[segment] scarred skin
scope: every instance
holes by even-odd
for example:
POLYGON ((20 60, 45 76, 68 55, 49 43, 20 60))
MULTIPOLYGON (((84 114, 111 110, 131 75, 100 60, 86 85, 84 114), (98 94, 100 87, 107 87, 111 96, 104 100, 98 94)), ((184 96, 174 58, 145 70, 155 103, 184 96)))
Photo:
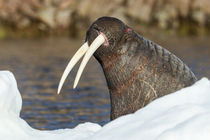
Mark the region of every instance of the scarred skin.
POLYGON ((127 114, 132 113, 139 109, 143 107, 155 99, 173 92, 185 87, 189 86, 196 82, 197 79, 191 70, 180 59, 170 52, 162 47, 144 38, 139 35, 129 27, 119 20, 115 18, 109 17, 102 17, 95 21, 91 26, 87 32, 86 39, 90 45, 95 38, 96 38, 98 34, 103 33, 107 38, 107 42, 100 46, 98 50, 94 54, 95 58, 98 60, 102 67, 105 75, 108 87, 110 93, 111 105, 111 120, 115 119, 120 116, 127 114))

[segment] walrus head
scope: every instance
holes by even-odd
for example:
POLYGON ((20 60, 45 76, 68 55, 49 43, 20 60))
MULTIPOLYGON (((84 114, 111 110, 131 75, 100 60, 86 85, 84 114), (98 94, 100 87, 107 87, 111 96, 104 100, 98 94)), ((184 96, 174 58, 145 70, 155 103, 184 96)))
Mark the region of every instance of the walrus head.
POLYGON ((142 37, 121 21, 115 18, 109 17, 102 17, 95 21, 90 27, 87 32, 85 42, 71 59, 62 76, 58 89, 58 94, 68 74, 81 57, 84 56, 76 76, 74 83, 74 89, 77 85, 80 77, 88 61, 93 54, 97 60, 98 60, 102 67, 105 75, 110 95, 111 103, 111 120, 126 114, 132 113, 151 102, 153 100, 157 98, 173 92, 182 88, 193 84, 197 79, 189 68, 176 56, 160 46, 142 37))
POLYGON ((94 54, 96 56, 106 54, 106 57, 109 52, 113 53, 112 52, 113 49, 119 42, 126 32, 126 25, 122 22, 119 20, 115 18, 109 17, 102 17, 97 20, 92 24, 87 32, 86 37, 86 41, 87 41, 89 45, 97 38, 97 36, 101 35, 103 36, 105 40, 103 44, 98 48, 94 54))
POLYGON ((83 70, 88 61, 93 54, 99 62, 103 62, 101 60, 104 56, 107 57, 112 54, 116 52, 117 49, 116 46, 119 46, 119 42, 123 36, 127 33, 131 31, 131 28, 126 25, 121 21, 116 18, 110 17, 102 17, 98 19, 90 26, 90 27, 87 32, 85 42, 75 54, 72 58, 65 70, 63 75, 60 81, 58 89, 58 93, 60 93, 60 91, 65 80, 70 71, 83 55, 85 55, 83 60, 77 73, 73 87, 76 88, 77 85, 83 70))

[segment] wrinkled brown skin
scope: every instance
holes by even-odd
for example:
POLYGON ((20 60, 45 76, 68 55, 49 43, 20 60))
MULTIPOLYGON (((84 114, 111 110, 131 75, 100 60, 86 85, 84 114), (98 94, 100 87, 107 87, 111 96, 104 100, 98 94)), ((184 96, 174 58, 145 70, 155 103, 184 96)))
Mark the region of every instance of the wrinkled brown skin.
POLYGON ((90 45, 99 33, 102 32, 108 37, 109 46, 101 45, 99 49, 94 53, 95 58, 99 61, 103 69, 109 89, 111 102, 111 120, 115 119, 120 116, 127 114, 132 113, 139 109, 143 107, 155 99, 173 92, 185 87, 192 85, 197 79, 191 70, 180 59, 170 52, 162 47, 142 37, 135 32, 129 27, 119 20, 115 18, 107 17, 102 17, 97 20, 92 24, 87 33, 86 40, 90 45))

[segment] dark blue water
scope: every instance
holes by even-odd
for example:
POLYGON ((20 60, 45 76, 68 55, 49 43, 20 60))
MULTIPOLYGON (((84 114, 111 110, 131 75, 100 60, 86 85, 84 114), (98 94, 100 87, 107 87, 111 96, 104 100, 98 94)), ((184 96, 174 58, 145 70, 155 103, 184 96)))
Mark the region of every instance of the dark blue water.
MULTIPOLYGON (((52 38, 48 39, 36 39, 6 40, 0 41, 0 70, 9 70, 13 72, 18 82, 18 86, 23 99, 23 108, 20 116, 25 119, 32 127, 40 129, 47 129, 70 128, 75 127, 77 124, 89 121, 90 122, 95 122, 103 125, 109 122, 110 106, 109 96, 104 76, 100 66, 94 58, 91 59, 82 75, 81 79, 78 85, 77 89, 73 90, 72 88, 78 65, 75 67, 65 83, 60 95, 56 95, 58 83, 65 67, 70 59, 83 42, 80 38, 76 40, 65 38, 52 38)), ((193 71, 199 78, 204 76, 210 78, 210 41, 208 37, 190 38, 179 38, 169 37, 169 39, 152 37, 150 39, 154 40, 174 53, 182 59, 193 71)))

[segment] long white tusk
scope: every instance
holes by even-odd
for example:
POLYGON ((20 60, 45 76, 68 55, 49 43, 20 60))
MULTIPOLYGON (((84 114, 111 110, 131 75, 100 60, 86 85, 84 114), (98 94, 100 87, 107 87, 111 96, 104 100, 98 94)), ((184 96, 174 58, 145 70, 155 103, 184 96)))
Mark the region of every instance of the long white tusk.
POLYGON ((93 41, 85 55, 82 61, 76 76, 73 87, 74 88, 76 87, 83 71, 87 63, 93 54, 105 41, 105 40, 102 34, 99 34, 101 35, 97 35, 99 36, 93 41))
POLYGON ((63 85, 64 82, 70 72, 75 65, 80 59, 87 51, 89 47, 87 42, 85 42, 79 49, 72 58, 68 64, 65 70, 59 83, 57 94, 59 94, 63 85))

